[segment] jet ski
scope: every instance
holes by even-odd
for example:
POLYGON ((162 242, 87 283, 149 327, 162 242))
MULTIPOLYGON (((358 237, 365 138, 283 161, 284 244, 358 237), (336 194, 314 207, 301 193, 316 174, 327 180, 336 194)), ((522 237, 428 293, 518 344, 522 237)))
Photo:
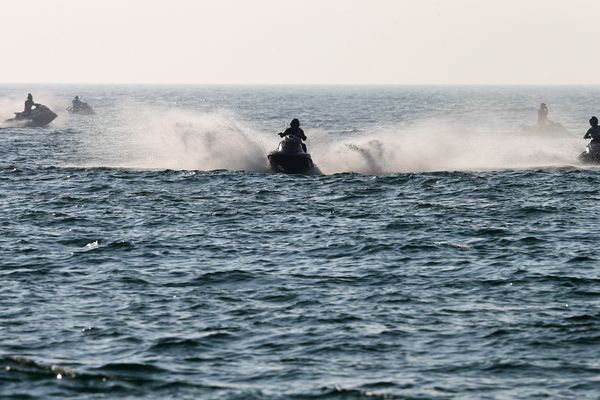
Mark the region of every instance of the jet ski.
POLYGON ((561 136, 569 133, 566 127, 561 124, 560 123, 548 120, 545 125, 522 125, 521 129, 523 133, 535 135, 552 135, 561 136))
POLYGON ((87 104, 89 103, 84 102, 80 102, 77 107, 70 106, 65 109, 70 113, 85 115, 93 115, 96 113, 95 112, 92 107, 87 104))
POLYGON ((584 152, 579 155, 579 161, 586 164, 600 164, 600 143, 588 143, 586 147, 584 152))
POLYGON ((275 172, 290 174, 310 174, 319 173, 319 170, 315 166, 310 155, 303 148, 301 139, 293 135, 286 135, 280 143, 277 149, 269 153, 267 157, 269 161, 271 169, 275 172))
POLYGON ((15 117, 4 121, 11 126, 18 127, 43 127, 47 125, 54 120, 58 116, 46 106, 41 104, 35 104, 35 108, 28 113, 24 112, 15 112, 15 117))

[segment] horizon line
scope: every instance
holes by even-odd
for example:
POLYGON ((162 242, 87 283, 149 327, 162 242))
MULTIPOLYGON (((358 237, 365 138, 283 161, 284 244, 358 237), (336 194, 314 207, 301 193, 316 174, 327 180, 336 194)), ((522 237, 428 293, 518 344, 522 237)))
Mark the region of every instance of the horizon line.
POLYGON ((0 82, 0 85, 82 85, 105 86, 113 85, 134 86, 232 86, 408 86, 487 86, 491 87, 506 86, 522 86, 526 87, 543 86, 551 87, 574 86, 600 86, 600 82, 594 83, 238 83, 209 83, 189 82, 185 83, 179 82, 0 82))

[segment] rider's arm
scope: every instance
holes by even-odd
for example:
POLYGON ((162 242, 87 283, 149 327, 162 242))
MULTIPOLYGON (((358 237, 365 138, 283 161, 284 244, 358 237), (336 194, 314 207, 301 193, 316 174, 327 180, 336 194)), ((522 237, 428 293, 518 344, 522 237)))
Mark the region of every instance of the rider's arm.
POLYGON ((283 137, 288 136, 286 135, 290 134, 290 132, 291 128, 287 128, 283 133, 280 133, 280 136, 283 137))
POLYGON ((586 139, 592 138, 591 137, 591 133, 592 129, 589 129, 586 133, 583 138, 586 139))
POLYGON ((307 139, 306 135, 305 135, 303 130, 299 128, 299 130, 300 136, 302 140, 307 140, 307 139))

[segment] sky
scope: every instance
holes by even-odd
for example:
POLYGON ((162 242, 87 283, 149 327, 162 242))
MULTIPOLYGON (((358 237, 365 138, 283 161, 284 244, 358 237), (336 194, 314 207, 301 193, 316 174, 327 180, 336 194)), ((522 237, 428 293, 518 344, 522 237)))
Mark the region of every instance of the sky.
POLYGON ((248 84, 600 84, 600 57, 598 53, 600 34, 600 0, 188 0, 0 0, 0 83, 248 84))

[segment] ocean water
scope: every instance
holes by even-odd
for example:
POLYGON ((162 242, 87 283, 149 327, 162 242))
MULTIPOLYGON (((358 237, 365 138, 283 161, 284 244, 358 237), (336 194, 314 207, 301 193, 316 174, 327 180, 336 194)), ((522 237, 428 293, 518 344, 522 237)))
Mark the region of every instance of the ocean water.
POLYGON ((20 110, 28 91, 60 115, 48 128, 0 129, 0 399, 108 399, 500 399, 509 398, 596 399, 600 394, 600 254, 596 241, 600 216, 600 170, 577 163, 589 117, 600 112, 600 87, 582 87, 192 86, 0 86, 0 119, 20 110), (295 116, 301 120, 313 158, 324 174, 317 177, 270 174, 265 154, 277 145, 278 135, 295 116), (543 135, 522 127, 535 124, 539 102, 549 104, 550 119, 565 125, 567 132, 543 135), (97 109, 96 116, 67 115, 64 109, 75 94, 97 109))

